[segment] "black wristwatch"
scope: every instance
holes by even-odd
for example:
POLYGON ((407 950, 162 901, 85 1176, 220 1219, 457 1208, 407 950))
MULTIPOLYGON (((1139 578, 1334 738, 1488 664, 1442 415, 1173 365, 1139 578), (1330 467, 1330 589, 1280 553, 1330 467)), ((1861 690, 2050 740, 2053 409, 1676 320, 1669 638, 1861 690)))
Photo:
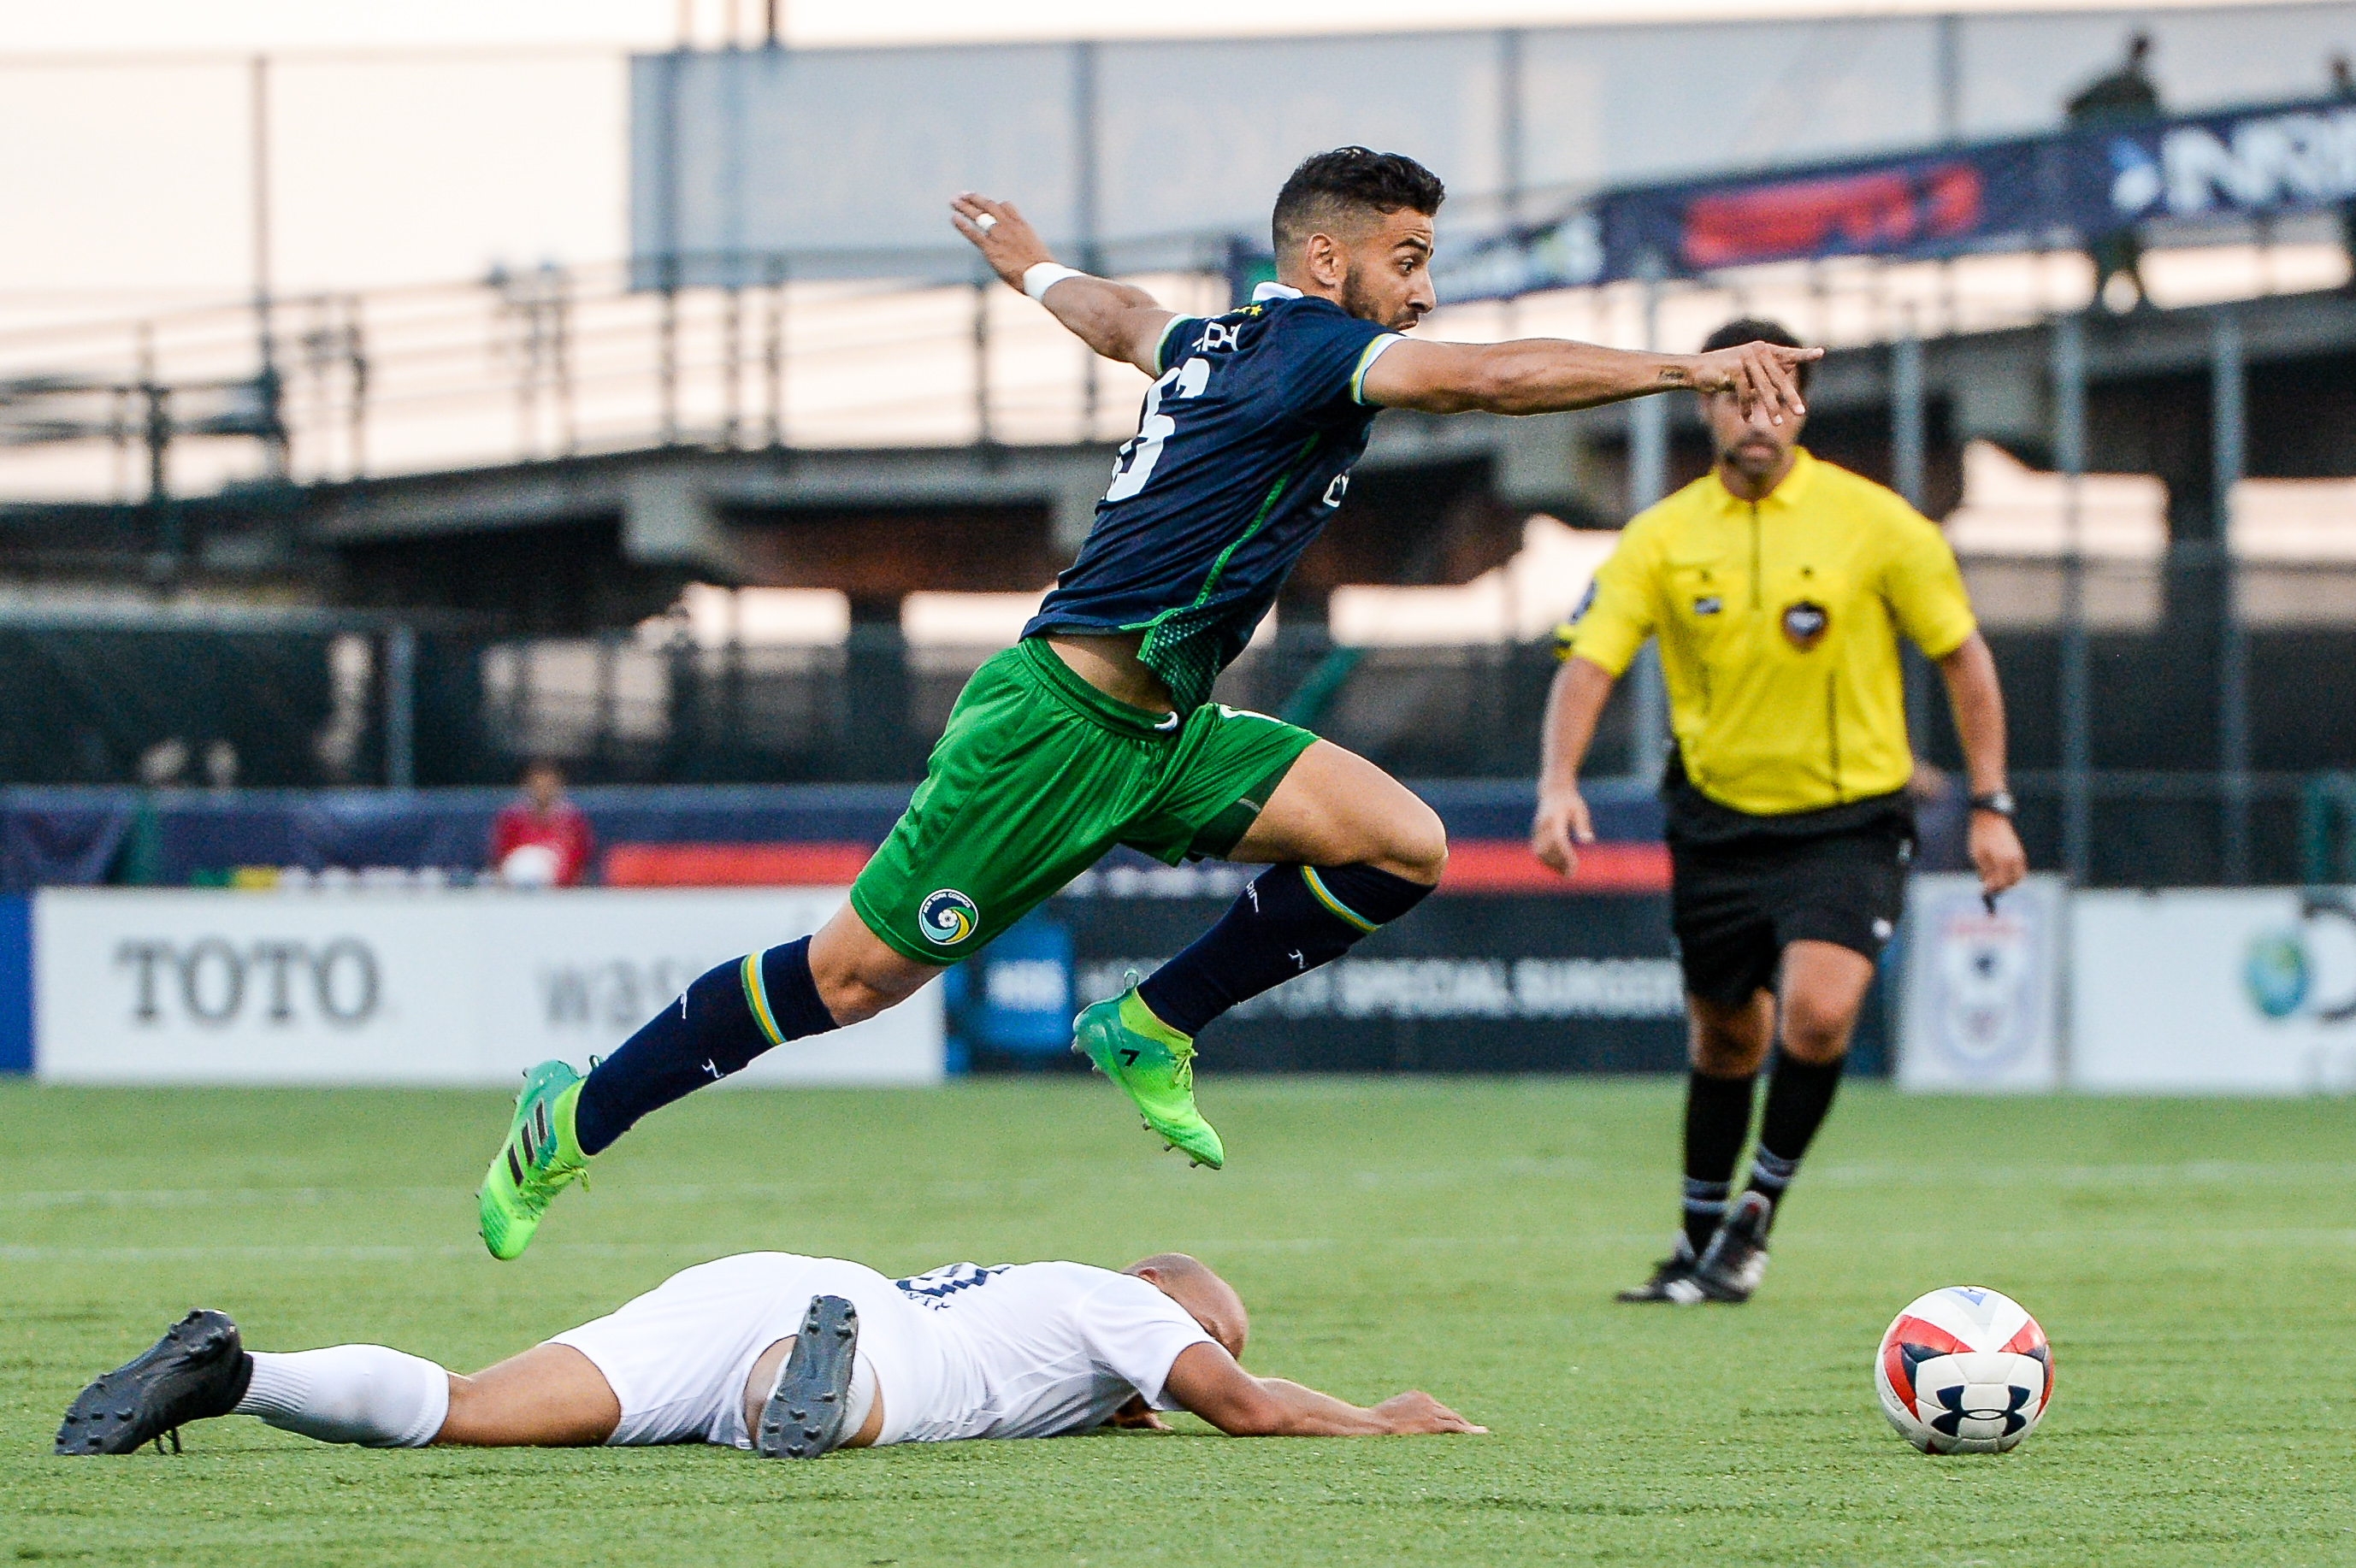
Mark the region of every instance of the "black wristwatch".
POLYGON ((2009 819, 2016 816, 2016 805, 2014 797, 2008 790, 2001 789, 1970 796, 1969 805, 1972 810, 1986 812, 2009 819))

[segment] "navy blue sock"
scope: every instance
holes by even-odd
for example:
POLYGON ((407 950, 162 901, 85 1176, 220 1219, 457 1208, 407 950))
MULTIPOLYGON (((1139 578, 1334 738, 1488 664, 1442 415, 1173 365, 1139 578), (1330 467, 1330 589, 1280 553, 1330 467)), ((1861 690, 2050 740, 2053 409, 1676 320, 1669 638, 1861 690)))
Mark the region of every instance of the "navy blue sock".
POLYGON ((1323 869, 1290 865, 1272 868, 1250 884, 1213 927, 1141 985, 1140 998, 1169 1027, 1191 1036, 1237 1004, 1339 956, 1363 937, 1410 911, 1432 888, 1362 864, 1323 869))
POLYGON ((1717 1078, 1695 1070, 1689 1076, 1684 1130, 1684 1173, 1682 1225, 1696 1255, 1705 1250, 1725 1212, 1732 1173, 1749 1131, 1756 1077, 1717 1078))
POLYGON ((1826 1063, 1810 1063, 1779 1052, 1771 1078, 1749 1186, 1779 1204, 1836 1097, 1845 1065, 1840 1058, 1826 1063))
POLYGON ((818 994, 809 963, 809 937, 714 967, 694 981, 681 996, 594 1069, 583 1084, 575 1108, 575 1133, 584 1154, 594 1155, 610 1145, 643 1115, 739 1070, 776 1044, 839 1028, 818 994))

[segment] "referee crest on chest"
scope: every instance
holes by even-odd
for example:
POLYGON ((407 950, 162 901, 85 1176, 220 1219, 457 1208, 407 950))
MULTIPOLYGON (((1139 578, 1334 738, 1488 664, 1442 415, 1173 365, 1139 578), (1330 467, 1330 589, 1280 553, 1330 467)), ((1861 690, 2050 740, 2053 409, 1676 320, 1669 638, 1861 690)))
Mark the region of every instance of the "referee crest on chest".
POLYGON ((1781 613, 1780 624, 1784 638, 1796 649, 1802 652, 1810 651, 1822 642, 1828 630, 1831 618, 1829 609, 1813 600, 1802 599, 1786 605, 1781 613))

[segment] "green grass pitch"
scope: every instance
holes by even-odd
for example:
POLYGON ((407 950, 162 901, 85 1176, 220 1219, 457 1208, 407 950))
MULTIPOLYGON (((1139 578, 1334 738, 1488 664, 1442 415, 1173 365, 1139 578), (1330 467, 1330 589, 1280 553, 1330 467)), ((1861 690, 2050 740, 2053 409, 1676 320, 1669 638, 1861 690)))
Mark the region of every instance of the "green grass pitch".
POLYGON ((1204 1096, 1233 1154, 1224 1174, 1157 1154, 1108 1087, 1080 1081, 972 1083, 930 1093, 714 1093, 658 1115, 598 1165, 594 1191, 567 1194, 523 1261, 494 1264, 474 1241, 470 1189, 506 1115, 493 1095, 412 1092, 87 1092, 0 1086, 0 1561, 189 1563, 1192 1564, 1458 1563, 2356 1563, 2356 1237, 2346 1212, 2355 1113, 2347 1103, 1913 1099, 1853 1087, 1794 1192, 1762 1298, 1745 1308, 1632 1309, 1608 1300, 1662 1249, 1673 1200, 1676 1085, 1667 1082, 1235 1080, 1211 1072, 1204 1096), (888 1270, 1062 1256, 1108 1264, 1174 1246, 1226 1272, 1255 1311, 1248 1365, 1367 1401, 1419 1385, 1494 1428, 1489 1438, 1238 1442, 1207 1431, 897 1448, 787 1466, 723 1450, 374 1452, 315 1445, 239 1417, 190 1429, 184 1456, 59 1460, 47 1452, 59 1410, 86 1378, 127 1358, 192 1304, 229 1309, 262 1349, 378 1339, 468 1371, 610 1307, 690 1262, 759 1247, 852 1256, 888 1270), (1887 1319, 1918 1292, 1977 1282, 2017 1295, 2051 1334, 2059 1392, 2041 1430, 2011 1456, 1924 1459, 1895 1438, 1876 1408, 1869 1361, 1887 1319))

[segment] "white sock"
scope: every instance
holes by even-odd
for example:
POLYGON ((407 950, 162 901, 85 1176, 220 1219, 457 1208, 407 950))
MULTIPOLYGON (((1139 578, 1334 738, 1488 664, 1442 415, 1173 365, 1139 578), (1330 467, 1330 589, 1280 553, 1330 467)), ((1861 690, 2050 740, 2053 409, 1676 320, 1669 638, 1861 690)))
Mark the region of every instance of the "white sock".
POLYGON ((322 1441, 382 1447, 423 1446, 430 1443, 444 1423, 449 1404, 449 1374, 434 1363, 378 1345, 348 1345, 291 1354, 252 1353, 253 1368, 250 1387, 232 1413, 255 1415, 273 1425, 322 1441))

